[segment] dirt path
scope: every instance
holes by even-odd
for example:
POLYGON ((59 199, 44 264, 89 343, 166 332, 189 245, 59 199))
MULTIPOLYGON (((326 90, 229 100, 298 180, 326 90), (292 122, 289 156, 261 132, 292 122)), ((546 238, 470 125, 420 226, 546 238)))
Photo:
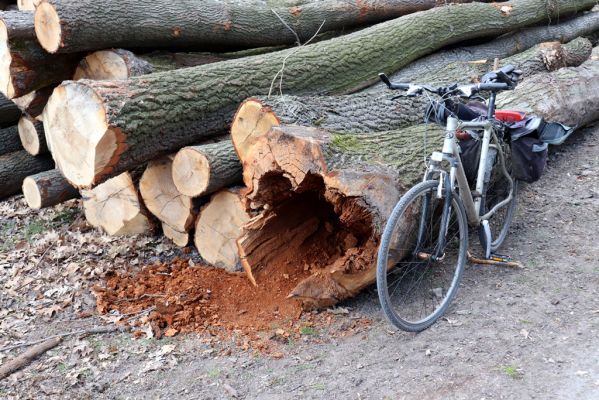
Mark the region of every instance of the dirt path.
MULTIPOLYGON (((243 338, 223 342, 209 335, 183 335, 160 339, 134 339, 128 332, 69 339, 21 372, 0 383, 0 398, 140 398, 215 399, 236 397, 250 399, 324 398, 357 399, 599 399, 599 246, 597 220, 599 213, 599 127, 580 132, 550 156, 550 163, 545 178, 521 191, 517 215, 504 252, 525 263, 525 270, 509 270, 468 265, 457 299, 444 319, 425 332, 416 335, 396 331, 382 318, 374 288, 320 317, 331 325, 304 326, 298 334, 278 340, 276 333, 264 333, 265 339, 278 341, 280 353, 268 356, 250 349, 244 351, 243 338)), ((8 205, 0 209, 3 237, 26 237, 0 244, 0 278, 5 287, 0 296, 0 347, 18 340, 33 339, 99 322, 97 317, 81 319, 93 303, 88 288, 109 268, 139 265, 179 254, 159 240, 149 239, 117 243, 128 248, 114 250, 115 243, 92 232, 67 235, 61 240, 76 247, 75 255, 61 245, 51 247, 45 255, 51 260, 39 262, 42 241, 61 243, 60 230, 66 224, 77 224, 77 218, 54 221, 65 209, 50 210, 43 216, 59 233, 56 239, 33 236, 36 246, 25 240, 34 218, 15 200, 18 213, 11 212, 8 205), (15 264, 23 261, 27 273, 17 274, 15 264), (21 288, 31 277, 37 279, 21 288)))

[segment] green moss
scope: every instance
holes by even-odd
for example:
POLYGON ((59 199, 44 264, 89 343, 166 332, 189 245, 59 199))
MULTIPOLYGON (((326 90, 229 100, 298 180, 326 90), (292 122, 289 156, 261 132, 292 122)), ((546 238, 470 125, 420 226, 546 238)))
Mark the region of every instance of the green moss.
POLYGON ((332 146, 337 148, 342 151, 348 153, 362 153, 365 149, 364 143, 356 136, 351 134, 333 133, 331 144, 332 146))

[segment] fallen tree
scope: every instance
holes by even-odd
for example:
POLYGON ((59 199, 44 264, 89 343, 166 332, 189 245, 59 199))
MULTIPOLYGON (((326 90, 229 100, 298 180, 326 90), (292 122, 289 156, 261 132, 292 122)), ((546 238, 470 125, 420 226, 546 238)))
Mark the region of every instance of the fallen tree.
POLYGON ((189 50, 260 47, 305 42, 319 31, 334 31, 356 26, 367 25, 394 18, 410 13, 435 7, 439 3, 435 0, 380 0, 364 2, 351 2, 332 0, 309 2, 302 1, 293 6, 279 2, 236 1, 190 0, 175 3, 164 0, 154 0, 151 4, 134 0, 121 1, 117 4, 109 1, 75 0, 50 0, 38 6, 35 12, 36 33, 40 43, 50 53, 60 52, 67 53, 115 47, 134 48, 150 47, 189 50))
POLYGON ((39 209, 52 206, 80 196, 79 191, 70 185, 58 170, 54 169, 53 170, 45 171, 28 177, 23 180, 22 190, 26 201, 29 207, 33 209, 39 209))
POLYGON ((50 156, 44 156, 34 157, 22 150, 0 156, 0 198, 5 198, 9 196, 20 192, 23 180, 28 176, 36 174, 40 172, 49 170, 54 168, 54 164, 50 156))
POLYGON ((280 89, 293 94, 340 93, 373 81, 379 71, 399 69, 414 60, 439 48, 465 39, 499 34, 551 18, 582 10, 595 4, 595 0, 581 0, 575 4, 565 0, 556 0, 548 13, 545 0, 513 0, 507 8, 477 3, 442 7, 393 20, 345 36, 311 45, 253 57, 139 77, 123 81, 89 81, 67 82, 56 88, 44 112, 44 127, 58 167, 71 183, 79 187, 91 186, 119 172, 186 145, 201 142, 203 138, 225 132, 238 104, 251 95, 266 93, 272 88, 274 78, 282 72, 280 89), (444 21, 468 21, 448 29, 444 21), (421 45, 423 34, 432 39, 426 46, 421 45), (388 57, 399 53, 402 57, 388 57))
POLYGON ((77 54, 61 55, 51 55, 41 48, 36 40, 33 24, 33 13, 15 11, 13 12, 5 12, 0 15, 0 57, 3 61, 0 70, 0 91, 9 99, 22 96, 30 92, 64 80, 70 79, 81 56, 77 54))
MULTIPOLYGON (((246 225, 238 243, 240 258, 250 280, 259 285, 262 277, 275 272, 277 266, 289 258, 312 273, 289 293, 309 307, 327 306, 354 295, 375 280, 375 258, 381 231, 394 205, 404 191, 421 179, 424 168, 424 157, 440 147, 443 136, 440 128, 419 125, 392 132, 360 133, 333 133, 317 128, 291 126, 275 127, 257 139, 242 159, 244 167, 244 182, 247 186, 246 203, 259 215, 246 225), (423 148, 426 131, 428 148, 423 148)), ((579 67, 562 69, 549 74, 539 74, 520 85, 516 91, 502 94, 500 105, 507 108, 532 110, 548 119, 576 125, 583 125, 599 118, 599 62, 588 61, 579 67)), ((406 231, 416 228, 416 222, 406 218, 406 231)))

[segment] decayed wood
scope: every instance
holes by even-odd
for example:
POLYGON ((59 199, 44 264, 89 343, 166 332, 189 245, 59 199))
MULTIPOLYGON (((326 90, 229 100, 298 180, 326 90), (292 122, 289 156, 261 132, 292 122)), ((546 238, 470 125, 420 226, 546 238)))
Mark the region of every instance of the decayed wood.
POLYGON ((34 157, 22 150, 0 156, 0 199, 20 192, 23 180, 28 176, 36 174, 40 172, 49 170, 54 168, 54 163, 50 156, 42 156, 34 157))
POLYGON ((172 178, 172 167, 174 155, 170 155, 151 161, 147 166, 140 180, 139 185, 141 195, 148 210, 162 222, 168 225, 174 231, 181 233, 186 233, 190 231, 193 226, 197 212, 193 199, 191 197, 184 195, 177 190, 172 178))
POLYGON ((107 181, 91 190, 85 190, 81 191, 86 219, 92 226, 101 228, 110 235, 129 235, 149 233, 153 227, 142 202, 132 176, 130 172, 125 172, 107 181))
POLYGON ((52 55, 43 50, 37 42, 33 26, 33 14, 28 12, 13 11, 15 12, 5 12, 0 15, 0 57, 3 61, 0 70, 0 91, 9 99, 22 96, 30 92, 67 79, 71 78, 77 64, 81 57, 77 54, 67 55, 52 55))
POLYGON ((28 177, 23 180, 22 190, 26 201, 29 207, 33 209, 39 209, 56 205, 71 199, 79 197, 79 192, 73 187, 66 180, 58 170, 54 169, 53 170, 45 171, 28 177))
POLYGON ((43 127, 43 123, 25 114, 19 121, 18 126, 18 135, 20 138, 20 142, 23 148, 30 154, 35 156, 49 152, 46 141, 43 127))
POLYGON ((22 113, 41 121, 41 115, 56 85, 55 84, 31 92, 19 97, 15 98, 12 100, 18 107, 22 113))
POLYGON ((0 129, 0 155, 2 155, 18 151, 23 149, 21 142, 19 138, 19 133, 16 125, 11 127, 5 128, 0 129))
POLYGON ((4 95, 0 94, 0 127, 6 127, 14 125, 19 119, 22 113, 14 102, 6 98, 4 95))
POLYGON ((368 25, 417 11, 432 8, 439 3, 435 0, 384 0, 352 2, 333 0, 326 0, 315 2, 297 2, 297 6, 251 1, 190 0, 175 2, 164 0, 155 0, 151 3, 132 0, 121 1, 117 4, 107 0, 49 0, 37 7, 35 14, 37 36, 43 47, 50 52, 73 52, 115 47, 134 48, 162 48, 196 50, 230 47, 243 48, 293 44, 298 40, 305 42, 317 32, 340 30, 355 26, 368 25))
POLYGON ((339 38, 269 54, 134 78, 124 81, 88 81, 66 82, 56 89, 44 113, 44 125, 57 165, 70 182, 78 186, 91 186, 121 171, 132 168, 156 156, 189 144, 201 142, 206 136, 223 133, 227 129, 237 105, 251 94, 267 94, 275 77, 284 64, 283 92, 294 94, 314 94, 343 92, 375 80, 377 72, 398 69, 412 61, 441 47, 464 39, 498 34, 580 10, 595 4, 595 0, 581 0, 575 3, 564 0, 555 0, 548 13, 545 0, 513 0, 508 13, 492 4, 475 3, 436 8, 383 23, 339 38), (447 29, 446 21, 469 21, 453 25, 453 29, 447 29), (423 36, 430 39, 426 46, 422 45, 423 36), (61 143, 60 148, 52 143, 61 143))
POLYGON ((241 182, 242 168, 230 139, 228 138, 220 142, 186 147, 178 151, 173 161, 172 172, 173 182, 180 193, 190 197, 197 197, 209 194, 221 189, 241 182))
MULTIPOLYGON (((413 97, 404 97, 393 100, 397 93, 389 91, 385 87, 383 92, 378 90, 343 96, 279 96, 250 98, 242 103, 233 120, 231 128, 231 137, 238 155, 242 159, 250 147, 254 139, 269 131, 273 126, 290 125, 315 126, 334 131, 343 132, 359 131, 363 132, 392 130, 415 124, 423 120, 424 112, 430 101, 425 96, 413 97)), ((511 64, 523 71, 523 79, 538 73, 551 71, 566 66, 577 66, 589 58, 592 48, 590 41, 582 37, 563 45, 557 42, 543 43, 523 52, 502 60, 503 65, 511 64)), ((478 81, 480 76, 492 69, 492 63, 486 62, 467 63, 456 62, 448 64, 434 73, 426 73, 419 77, 418 83, 438 84, 469 83, 478 81)))
MULTIPOLYGON (((239 252, 246 274, 259 285, 256 272, 285 258, 302 260, 302 254, 311 254, 309 243, 343 243, 340 249, 323 250, 320 260, 327 260, 310 267, 313 273, 292 290, 290 296, 301 300, 308 306, 327 306, 353 295, 374 282, 376 251, 381 232, 393 206, 405 190, 421 179, 425 157, 440 147, 443 136, 440 128, 418 125, 392 132, 358 133, 333 133, 315 128, 291 126, 275 127, 256 139, 250 149, 241 160, 244 166, 244 182, 247 188, 246 204, 259 214, 246 225, 238 243, 239 252), (426 130, 428 148, 423 148, 426 130)), ((581 126, 599 119, 599 62, 588 61, 578 67, 564 68, 551 73, 534 75, 512 92, 502 93, 499 107, 530 111, 549 120, 581 126)), ((416 221, 408 216, 404 222, 407 232, 416 227, 416 221)))
POLYGON ((224 189, 214 194, 209 201, 201 210, 196 221, 194 242, 202 258, 212 265, 218 267, 223 268, 231 272, 240 271, 241 267, 236 242, 241 235, 243 226, 249 221, 250 217, 246 211, 238 188, 224 189))
POLYGON ((35 359, 56 346, 61 343, 62 339, 61 337, 48 340, 29 349, 14 359, 7 362, 0 366, 0 381, 15 372, 31 363, 35 359))

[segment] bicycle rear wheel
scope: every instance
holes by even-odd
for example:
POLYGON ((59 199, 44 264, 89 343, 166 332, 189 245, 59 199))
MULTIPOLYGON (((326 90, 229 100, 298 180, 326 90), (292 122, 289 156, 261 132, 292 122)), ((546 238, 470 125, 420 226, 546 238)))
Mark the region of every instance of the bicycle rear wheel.
POLYGON ((449 210, 444 209, 445 199, 436 198, 438 181, 425 181, 415 186, 403 196, 394 209, 388 221, 382 236, 377 259, 377 286, 379 298, 384 314, 391 323, 401 329, 413 332, 421 331, 429 327, 444 314, 456 294, 467 257, 468 239, 468 227, 465 211, 460 198, 453 192, 449 210), (445 240, 439 236, 443 222, 447 225, 445 240), (445 244, 442 249, 437 248, 440 238, 445 244))

